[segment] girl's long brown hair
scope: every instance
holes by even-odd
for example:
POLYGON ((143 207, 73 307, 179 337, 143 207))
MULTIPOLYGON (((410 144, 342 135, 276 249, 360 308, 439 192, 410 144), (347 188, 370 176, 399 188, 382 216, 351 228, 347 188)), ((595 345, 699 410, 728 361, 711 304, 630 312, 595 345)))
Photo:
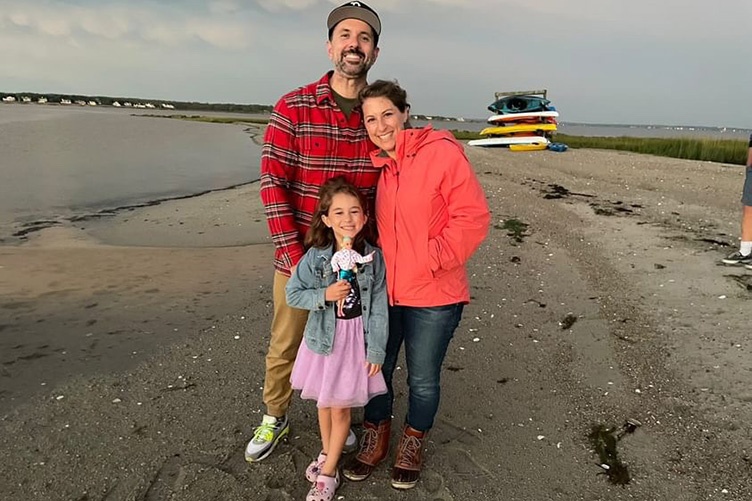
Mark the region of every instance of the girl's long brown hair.
POLYGON ((334 195, 341 193, 347 194, 357 198, 365 215, 368 216, 368 220, 362 229, 353 240, 353 249, 362 254, 365 252, 365 242, 375 243, 374 221, 368 213, 368 204, 365 196, 343 176, 337 176, 326 181, 321 187, 318 194, 319 199, 313 216, 311 225, 306 235, 304 243, 305 247, 325 248, 331 246, 335 241, 333 230, 324 224, 322 215, 328 215, 334 195))

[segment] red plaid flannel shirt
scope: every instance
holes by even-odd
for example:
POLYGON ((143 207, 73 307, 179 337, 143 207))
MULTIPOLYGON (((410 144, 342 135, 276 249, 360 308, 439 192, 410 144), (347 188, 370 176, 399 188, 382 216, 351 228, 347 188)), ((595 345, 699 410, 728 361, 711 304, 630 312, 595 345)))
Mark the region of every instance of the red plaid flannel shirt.
POLYGON ((342 175, 363 191, 369 201, 369 214, 374 214, 375 188, 381 171, 373 166, 369 154, 376 148, 369 139, 363 124, 360 107, 355 107, 349 118, 337 107, 329 82, 333 72, 329 72, 318 81, 295 90, 283 96, 274 107, 265 135, 261 159, 261 183, 260 192, 270 232, 275 248, 274 266, 277 271, 289 276, 291 267, 297 264, 304 254, 303 239, 310 225, 317 201, 319 188, 329 178, 342 175))

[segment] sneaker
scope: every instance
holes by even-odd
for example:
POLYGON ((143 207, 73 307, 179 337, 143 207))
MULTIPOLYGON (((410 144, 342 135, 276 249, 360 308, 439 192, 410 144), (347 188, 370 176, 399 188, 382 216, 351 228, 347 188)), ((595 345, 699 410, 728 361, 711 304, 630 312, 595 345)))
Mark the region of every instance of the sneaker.
POLYGON ((271 454, 279 441, 287 436, 289 432, 289 425, 287 417, 277 418, 264 414, 261 425, 255 429, 253 437, 246 446, 245 453, 245 457, 246 461, 251 462, 261 461, 271 454))
POLYGON ((343 448, 343 454, 348 454, 355 451, 358 447, 358 443, 357 438, 355 434, 351 428, 343 448))
POLYGON ((738 250, 721 260, 722 263, 730 265, 747 265, 752 264, 752 253, 746 255, 742 255, 738 250))

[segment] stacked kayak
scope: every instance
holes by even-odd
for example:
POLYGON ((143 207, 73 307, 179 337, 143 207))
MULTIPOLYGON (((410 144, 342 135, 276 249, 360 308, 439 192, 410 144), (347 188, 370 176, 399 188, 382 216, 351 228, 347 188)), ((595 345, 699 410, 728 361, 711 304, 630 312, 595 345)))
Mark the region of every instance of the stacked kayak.
POLYGON ((467 143, 472 146, 500 146, 507 147, 513 151, 529 151, 542 150, 547 148, 553 135, 557 129, 557 119, 560 115, 545 97, 524 94, 510 93, 511 95, 504 96, 490 104, 488 110, 495 113, 486 120, 490 124, 480 132, 482 139, 472 140, 467 143))

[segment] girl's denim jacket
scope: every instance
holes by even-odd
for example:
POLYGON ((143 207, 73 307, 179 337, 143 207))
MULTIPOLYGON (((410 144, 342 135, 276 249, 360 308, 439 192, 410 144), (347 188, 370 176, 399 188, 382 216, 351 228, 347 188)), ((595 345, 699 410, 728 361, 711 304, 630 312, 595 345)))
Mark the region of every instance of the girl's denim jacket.
MULTIPOLYGON (((327 355, 331 353, 334 338, 336 302, 325 301, 325 289, 337 280, 337 274, 332 270, 331 261, 333 254, 333 246, 326 248, 310 248, 300 261, 286 286, 286 302, 292 307, 309 310, 309 316, 305 327, 304 338, 309 349, 318 354, 327 355)), ((386 291, 385 266, 381 250, 365 243, 365 255, 374 251, 373 262, 358 265, 357 280, 360 290, 367 362, 383 365, 388 335, 388 304, 386 291)))

